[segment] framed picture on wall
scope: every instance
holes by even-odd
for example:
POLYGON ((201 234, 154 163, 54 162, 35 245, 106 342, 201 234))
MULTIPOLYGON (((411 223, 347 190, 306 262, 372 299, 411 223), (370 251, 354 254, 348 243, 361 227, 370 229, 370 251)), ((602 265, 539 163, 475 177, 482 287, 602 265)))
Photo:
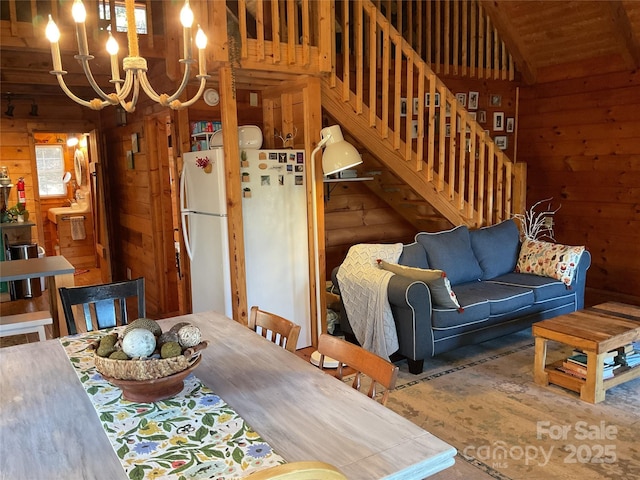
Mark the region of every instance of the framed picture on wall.
POLYGON ((508 117, 506 120, 506 132, 509 133, 513 133, 515 128, 515 118, 513 117, 508 117))
POLYGON ((483 124, 486 123, 487 119, 486 118, 486 111, 484 110, 479 110, 478 113, 477 119, 479 123, 483 124))
POLYGON ((417 116, 419 113, 420 103, 418 98, 413 98, 413 109, 412 111, 414 116, 417 116))
POLYGON ((459 103, 464 107, 466 107, 467 95, 466 93, 457 93, 455 96, 459 103))
POLYGON ((496 136, 494 139, 495 144, 502 150, 506 150, 508 146, 508 141, 507 136, 502 135, 504 136, 496 136))
POLYGON ((469 93, 468 102, 468 109, 471 110, 475 110, 478 108, 479 92, 470 91, 469 93))
POLYGON ((490 105, 493 107, 497 107, 501 106, 501 99, 502 101, 501 95, 496 94, 492 94, 491 96, 490 94, 490 105))
MULTIPOLYGON (((441 106, 440 105, 440 95, 439 93, 435 93, 435 102, 434 106, 437 107, 441 106)), ((429 107, 430 105, 430 93, 425 93, 425 106, 429 107)))
POLYGON ((402 117, 406 117, 407 115, 407 98, 401 98, 400 101, 400 116, 402 117))
POLYGON ((504 131, 504 112, 494 112, 493 125, 493 130, 496 131, 504 131))

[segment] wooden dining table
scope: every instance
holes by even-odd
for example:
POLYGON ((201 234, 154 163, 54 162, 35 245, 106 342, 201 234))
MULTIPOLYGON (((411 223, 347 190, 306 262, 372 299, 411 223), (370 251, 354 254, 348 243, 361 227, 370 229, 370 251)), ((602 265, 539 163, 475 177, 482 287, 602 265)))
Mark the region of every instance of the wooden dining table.
MULTIPOLYGON (((335 465, 350 479, 423 479, 454 464, 455 449, 423 429, 288 351, 270 342, 246 327, 220 314, 207 312, 159 320, 164 331, 177 322, 188 322, 198 326, 209 345, 202 353, 202 360, 194 374, 238 413, 285 461, 319 460, 335 465)), ((53 340, 0 349, 0 477, 14 480, 44 478, 117 480, 128 478, 104 431, 88 395, 83 388, 60 341, 53 340)))

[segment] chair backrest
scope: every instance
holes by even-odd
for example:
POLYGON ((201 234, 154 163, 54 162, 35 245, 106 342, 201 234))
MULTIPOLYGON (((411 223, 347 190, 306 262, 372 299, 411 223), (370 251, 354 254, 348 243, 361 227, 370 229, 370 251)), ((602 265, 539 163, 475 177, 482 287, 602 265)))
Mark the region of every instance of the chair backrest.
POLYGON ((291 352, 295 352, 301 327, 293 322, 286 319, 275 314, 260 310, 257 306, 252 306, 249 319, 249 328, 259 333, 265 338, 282 347, 291 352))
POLYGON ((251 480, 345 480, 348 478, 335 467, 327 463, 318 461, 299 461, 279 465, 255 472, 250 475, 251 480))
POLYGON ((373 399, 377 393, 376 384, 382 385, 385 389, 380 401, 384 406, 388 398, 388 394, 395 386, 398 373, 398 367, 392 363, 359 346, 328 334, 320 334, 318 348, 320 355, 320 368, 323 368, 325 355, 338 361, 337 378, 343 379, 343 364, 356 371, 352 386, 360 392, 362 385, 362 376, 366 375, 371 380, 367 395, 373 399))
POLYGON ((81 310, 86 326, 87 331, 91 331, 95 328, 102 329, 116 326, 118 319, 122 325, 127 325, 129 318, 126 299, 137 297, 137 318, 146 317, 144 277, 139 279, 88 286, 74 287, 61 287, 59 290, 69 334, 77 334, 77 326, 74 311, 81 310), (74 305, 82 305, 81 309, 73 309, 74 305))

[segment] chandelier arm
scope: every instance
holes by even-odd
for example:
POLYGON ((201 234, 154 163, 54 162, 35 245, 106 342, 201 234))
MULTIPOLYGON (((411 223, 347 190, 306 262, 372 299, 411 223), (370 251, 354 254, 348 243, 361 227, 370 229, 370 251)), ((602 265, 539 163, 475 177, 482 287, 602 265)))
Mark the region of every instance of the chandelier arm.
MULTIPOLYGON (((108 104, 117 105, 118 101, 113 101, 111 97, 102 90, 97 83, 94 78, 89 65, 89 60, 95 57, 88 55, 77 55, 73 57, 79 60, 83 68, 85 74, 91 86, 94 90, 104 101, 108 102, 108 104)), ((118 100, 120 100, 120 96, 118 94, 118 100)))
POLYGON ((143 90, 152 100, 156 102, 161 103, 160 95, 154 90, 149 81, 146 75, 146 71, 137 71, 137 77, 141 85, 143 90))
POLYGON ((206 87, 206 80, 211 77, 208 75, 199 75, 195 78, 200 78, 200 84, 198 92, 189 100, 185 102, 180 102, 179 108, 174 108, 172 105, 171 108, 176 109, 180 109, 188 107, 192 105, 200 98, 206 87))
MULTIPOLYGON (((136 106, 139 96, 140 87, 140 82, 134 77, 133 86, 133 92, 131 100, 128 102, 121 101, 120 104, 124 108, 126 112, 131 113, 135 111, 136 106)), ((131 75, 135 77, 135 73, 131 75)))
POLYGON ((121 105, 123 106, 124 99, 129 96, 130 93, 133 86, 133 82, 135 75, 129 70, 125 72, 125 78, 124 82, 121 80, 112 80, 115 84, 117 95, 121 105))
POLYGON ((51 72, 55 74, 59 84, 61 88, 68 97, 77 103, 83 106, 96 110, 99 110, 113 103, 110 101, 104 101, 100 102, 99 99, 95 99, 92 102, 86 101, 76 96, 66 85, 63 78, 63 74, 55 72, 51 72), (98 100, 99 103, 96 103, 95 100, 98 100))
POLYGON ((168 98, 167 102, 171 102, 178 99, 185 90, 187 86, 190 77, 191 69, 191 65, 195 61, 191 59, 184 59, 179 62, 185 64, 184 72, 181 84, 176 92, 168 98))

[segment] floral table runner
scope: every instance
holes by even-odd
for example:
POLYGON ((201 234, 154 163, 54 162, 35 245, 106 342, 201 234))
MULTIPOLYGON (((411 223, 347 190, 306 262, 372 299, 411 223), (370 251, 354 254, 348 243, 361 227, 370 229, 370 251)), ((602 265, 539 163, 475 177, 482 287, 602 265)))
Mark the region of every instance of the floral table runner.
POLYGON ((128 477, 133 480, 152 480, 227 479, 244 477, 257 470, 285 462, 233 409, 192 374, 184 380, 184 389, 174 397, 153 403, 136 403, 122 399, 121 390, 107 382, 94 367, 93 352, 87 349, 90 341, 103 335, 108 331, 95 332, 61 338, 61 342, 84 388, 92 402, 105 431, 128 477))

